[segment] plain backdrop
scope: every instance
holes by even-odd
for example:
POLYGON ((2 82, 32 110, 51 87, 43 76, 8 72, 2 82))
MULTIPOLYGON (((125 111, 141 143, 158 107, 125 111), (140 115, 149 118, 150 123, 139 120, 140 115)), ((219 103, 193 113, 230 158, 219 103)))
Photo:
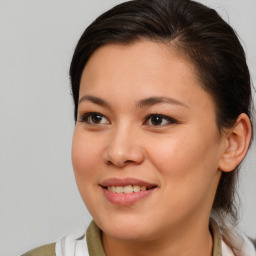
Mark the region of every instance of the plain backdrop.
MULTIPOLYGON (((78 228, 87 226, 91 219, 85 208, 77 190, 73 174, 71 159, 71 152, 72 132, 74 127, 73 114, 73 108, 68 73, 69 66, 73 51, 78 39, 86 27, 100 14, 121 1, 108 0, 0 0, 0 256, 14 256, 19 255, 37 246, 54 241, 60 237, 78 228)), ((256 83, 256 0, 202 0, 201 2, 214 7, 235 29, 239 35, 245 48, 254 84, 256 83)), ((241 172, 240 190, 241 202, 241 229, 251 236, 256 237, 256 148, 254 143, 241 172)))

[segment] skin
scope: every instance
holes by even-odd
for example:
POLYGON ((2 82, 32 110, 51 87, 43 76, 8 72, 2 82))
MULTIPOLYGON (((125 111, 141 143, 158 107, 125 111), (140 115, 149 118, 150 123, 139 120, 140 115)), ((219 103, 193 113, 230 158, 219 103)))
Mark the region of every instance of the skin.
MULTIPOLYGON (((102 230, 103 245, 107 255, 141 255, 191 255, 212 255, 212 240, 209 230, 209 217, 217 187, 221 174, 221 167, 231 170, 226 161, 231 154, 227 154, 230 133, 219 134, 216 123, 215 106, 212 98, 201 86, 192 65, 179 56, 175 49, 169 46, 145 40, 141 40, 130 45, 110 44, 102 47, 95 51, 86 65, 82 75, 79 94, 78 119, 73 136, 72 159, 77 184, 83 200, 96 223, 102 230), (126 206, 113 204, 107 200, 99 184, 110 178, 128 178, 135 178, 158 185, 156 189, 147 197, 131 205, 126 206), (138 106, 138 102, 148 97, 168 97, 178 102, 160 102, 138 106), (151 118, 146 118, 151 114, 161 114, 177 121, 173 121, 163 118, 159 125, 154 125, 151 118), (83 118, 87 112, 96 112, 101 114, 101 121, 96 123, 90 118, 83 118), (92 96, 104 101, 105 105, 100 101, 90 100, 86 96, 92 96)), ((234 149, 237 143, 232 143, 234 149)), ((247 127, 242 125, 242 129, 247 127)))

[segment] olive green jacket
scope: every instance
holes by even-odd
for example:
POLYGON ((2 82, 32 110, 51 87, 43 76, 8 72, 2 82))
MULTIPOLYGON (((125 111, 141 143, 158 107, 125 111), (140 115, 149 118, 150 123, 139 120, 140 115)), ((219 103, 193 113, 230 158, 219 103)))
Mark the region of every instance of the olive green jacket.
POLYGON ((50 244, 39 247, 24 254, 21 256, 55 256, 55 243, 51 243, 53 244, 50 244))

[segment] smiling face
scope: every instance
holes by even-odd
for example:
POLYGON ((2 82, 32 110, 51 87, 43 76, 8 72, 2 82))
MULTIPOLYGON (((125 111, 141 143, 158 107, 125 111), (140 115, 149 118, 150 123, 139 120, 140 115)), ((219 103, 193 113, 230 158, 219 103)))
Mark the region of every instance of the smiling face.
POLYGON ((78 117, 73 137, 72 160, 77 184, 82 198, 95 221, 103 231, 105 235, 116 239, 129 240, 151 240, 166 236, 194 223, 208 224, 209 216, 220 175, 218 168, 224 146, 223 140, 217 129, 214 103, 210 95, 202 89, 191 64, 179 57, 173 49, 165 45, 144 40, 126 46, 117 44, 109 44, 98 49, 91 57, 86 65, 82 75, 79 96, 78 117))

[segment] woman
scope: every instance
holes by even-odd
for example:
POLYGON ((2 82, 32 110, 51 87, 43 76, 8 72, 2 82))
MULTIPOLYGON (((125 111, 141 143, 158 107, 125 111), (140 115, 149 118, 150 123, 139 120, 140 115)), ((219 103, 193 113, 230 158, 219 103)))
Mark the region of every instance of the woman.
POLYGON ((198 3, 187 0, 136 0, 123 3, 104 13, 89 26, 81 37, 75 50, 70 69, 70 73, 75 109, 75 118, 76 124, 73 137, 72 160, 78 188, 85 204, 93 217, 93 221, 85 234, 67 236, 56 243, 35 250, 25 255, 112 255, 205 255, 255 255, 255 249, 252 241, 241 233, 230 228, 237 221, 237 213, 234 202, 234 195, 239 165, 245 156, 250 144, 252 131, 251 122, 251 90, 250 77, 243 49, 233 29, 213 10, 198 3))

